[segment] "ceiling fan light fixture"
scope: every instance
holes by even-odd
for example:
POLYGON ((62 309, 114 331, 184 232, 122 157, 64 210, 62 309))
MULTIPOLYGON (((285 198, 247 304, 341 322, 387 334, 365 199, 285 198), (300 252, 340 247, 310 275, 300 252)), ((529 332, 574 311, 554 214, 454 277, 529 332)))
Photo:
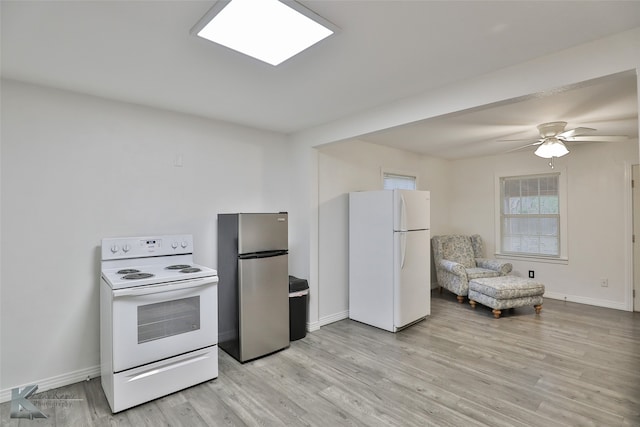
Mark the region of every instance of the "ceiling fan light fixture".
POLYGON ((569 153, 569 151, 563 143, 559 140, 555 138, 549 138, 537 148, 534 154, 540 157, 545 158, 561 157, 569 153))

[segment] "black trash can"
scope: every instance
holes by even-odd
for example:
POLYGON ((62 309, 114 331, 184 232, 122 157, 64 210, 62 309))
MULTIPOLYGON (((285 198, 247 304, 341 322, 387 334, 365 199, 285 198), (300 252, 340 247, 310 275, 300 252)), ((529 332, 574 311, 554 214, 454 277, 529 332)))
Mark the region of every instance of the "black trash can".
POLYGON ((293 276, 289 276, 289 303, 290 337, 290 341, 294 341, 306 337, 306 325, 308 306, 309 290, 308 281, 293 276))

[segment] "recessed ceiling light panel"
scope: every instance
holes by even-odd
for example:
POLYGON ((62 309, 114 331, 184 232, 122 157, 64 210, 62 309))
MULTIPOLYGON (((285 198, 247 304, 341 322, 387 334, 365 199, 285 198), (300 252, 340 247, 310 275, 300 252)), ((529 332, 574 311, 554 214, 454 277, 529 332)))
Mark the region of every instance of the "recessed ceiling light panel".
POLYGON ((292 1, 282 2, 278 0, 233 0, 217 2, 214 6, 192 30, 191 33, 273 65, 277 65, 324 39, 336 31, 336 27, 298 3, 292 1))

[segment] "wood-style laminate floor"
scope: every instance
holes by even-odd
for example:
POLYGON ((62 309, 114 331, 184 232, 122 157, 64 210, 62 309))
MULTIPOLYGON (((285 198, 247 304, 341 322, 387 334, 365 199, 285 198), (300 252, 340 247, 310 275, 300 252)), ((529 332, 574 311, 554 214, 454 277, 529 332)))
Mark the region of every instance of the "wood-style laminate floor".
POLYGON ((310 426, 640 426, 640 314, 546 299, 541 315, 535 315, 533 307, 506 310, 500 319, 494 319, 490 309, 479 305, 474 311, 468 303, 458 304, 453 294, 433 291, 431 317, 395 335, 351 320, 335 322, 292 343, 290 348, 270 356, 242 365, 221 351, 219 378, 114 415, 110 412, 98 378, 35 395, 30 399, 50 417, 41 420, 13 419, 9 418, 9 403, 0 404, 2 425, 21 426, 310 426))

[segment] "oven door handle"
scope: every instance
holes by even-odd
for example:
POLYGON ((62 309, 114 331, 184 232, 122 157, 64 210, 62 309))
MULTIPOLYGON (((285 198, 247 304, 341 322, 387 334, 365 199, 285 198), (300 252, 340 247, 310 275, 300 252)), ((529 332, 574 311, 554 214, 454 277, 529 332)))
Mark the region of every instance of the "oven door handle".
POLYGON ((194 288, 217 283, 218 281, 217 277, 214 279, 210 278, 200 278, 182 282, 170 284, 153 285, 113 290, 113 298, 132 296, 139 296, 187 289, 194 288))

